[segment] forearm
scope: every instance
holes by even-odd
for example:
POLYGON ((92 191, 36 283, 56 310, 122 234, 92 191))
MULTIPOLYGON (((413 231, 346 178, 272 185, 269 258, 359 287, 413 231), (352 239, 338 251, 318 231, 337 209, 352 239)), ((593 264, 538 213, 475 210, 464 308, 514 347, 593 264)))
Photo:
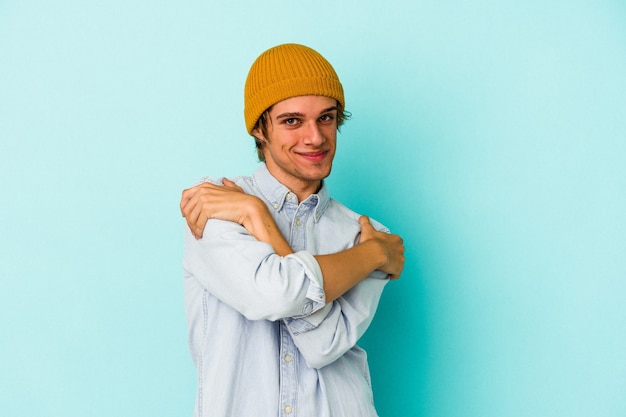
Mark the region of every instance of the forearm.
POLYGON ((249 206, 245 216, 241 223, 257 240, 270 244, 273 248, 276 254, 280 256, 286 256, 294 252, 287 241, 282 234, 264 203, 257 199, 258 204, 252 204, 249 206))
MULTIPOLYGON (((349 249, 333 254, 315 256, 323 275, 324 289, 327 303, 334 301, 374 271, 384 265, 387 261, 386 255, 379 242, 375 240, 368 240, 349 249)), ((271 244, 278 255, 285 256, 294 252, 284 237, 264 204, 260 200, 258 205, 250 205, 247 215, 243 222, 243 226, 260 241, 271 244)))
POLYGON ((389 281, 382 278, 384 273, 376 271, 360 282, 332 303, 328 304, 322 309, 302 319, 286 319, 285 321, 295 343, 308 365, 314 368, 320 368, 333 362, 354 346, 370 325, 378 305, 384 287, 389 281))
MULTIPOLYGON (((332 302, 386 262, 386 256, 379 243, 371 240, 353 247, 344 251, 333 254, 315 256, 323 275, 324 289, 327 303, 332 302)), ((278 228, 276 224, 264 205, 252 208, 243 225, 254 236, 260 241, 271 244, 278 255, 285 256, 294 252, 278 228)))
POLYGON ((364 242, 344 251, 333 254, 314 256, 319 264, 322 271, 324 283, 324 290, 327 303, 331 302, 338 298, 370 274, 386 263, 386 256, 380 245, 373 240, 364 242))

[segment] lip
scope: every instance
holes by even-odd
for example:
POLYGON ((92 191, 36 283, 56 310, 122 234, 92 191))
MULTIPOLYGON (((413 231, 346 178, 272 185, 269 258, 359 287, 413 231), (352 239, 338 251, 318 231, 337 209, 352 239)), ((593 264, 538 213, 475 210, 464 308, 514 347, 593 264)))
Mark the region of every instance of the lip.
POLYGON ((324 158, 328 155, 329 151, 320 151, 316 152, 298 153, 297 154, 308 161, 315 163, 318 163, 324 160, 324 158))

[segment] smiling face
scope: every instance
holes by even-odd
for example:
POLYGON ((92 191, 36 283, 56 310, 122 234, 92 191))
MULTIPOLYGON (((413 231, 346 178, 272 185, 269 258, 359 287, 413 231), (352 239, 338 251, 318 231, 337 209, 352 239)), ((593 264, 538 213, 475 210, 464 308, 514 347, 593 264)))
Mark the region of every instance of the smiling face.
POLYGON ((308 95, 293 97, 279 102, 272 106, 267 122, 266 137, 258 126, 252 133, 260 140, 268 169, 273 176, 298 196, 299 201, 318 191, 322 180, 330 174, 336 147, 337 123, 337 103, 335 99, 323 96, 308 95))

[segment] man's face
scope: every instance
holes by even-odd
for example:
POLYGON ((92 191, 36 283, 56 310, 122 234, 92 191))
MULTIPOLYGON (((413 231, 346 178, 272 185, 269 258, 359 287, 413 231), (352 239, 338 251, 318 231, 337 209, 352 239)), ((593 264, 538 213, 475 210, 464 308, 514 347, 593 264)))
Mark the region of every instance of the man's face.
POLYGON ((337 101, 330 97, 309 95, 290 98, 276 104, 270 109, 267 125, 267 137, 263 137, 261 130, 256 128, 253 132, 256 137, 262 139, 262 145, 268 169, 273 176, 290 189, 301 199, 317 191, 322 180, 330 174, 336 147, 337 121, 337 101))

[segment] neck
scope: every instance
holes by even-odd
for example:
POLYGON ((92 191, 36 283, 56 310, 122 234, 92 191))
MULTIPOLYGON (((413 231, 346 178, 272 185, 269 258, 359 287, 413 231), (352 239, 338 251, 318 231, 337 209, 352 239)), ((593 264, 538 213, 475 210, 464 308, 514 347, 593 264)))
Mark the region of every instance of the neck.
POLYGON ((286 175, 280 170, 272 169, 274 168, 273 164, 269 164, 265 163, 271 175, 282 184, 288 188, 297 197, 299 202, 306 200, 309 196, 318 192, 321 188, 322 184, 322 180, 309 180, 288 175, 286 175))
POLYGON ((303 181, 293 181, 287 182, 277 178, 280 182, 288 188, 297 197, 299 202, 306 200, 309 196, 316 193, 321 189, 322 181, 311 182, 303 181))
POLYGON ((298 199, 299 203, 305 200, 311 195, 316 193, 320 190, 322 185, 322 181, 318 181, 316 185, 315 186, 311 188, 301 189, 297 189, 293 187, 288 187, 292 193, 296 195, 298 199))

